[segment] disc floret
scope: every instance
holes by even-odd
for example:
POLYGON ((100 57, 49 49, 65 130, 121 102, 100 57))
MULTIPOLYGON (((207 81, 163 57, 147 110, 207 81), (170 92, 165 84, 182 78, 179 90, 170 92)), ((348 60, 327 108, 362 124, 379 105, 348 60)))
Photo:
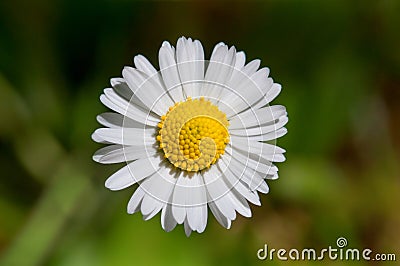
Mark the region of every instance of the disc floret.
POLYGON ((226 146, 229 141, 229 134, 227 128, 229 124, 225 114, 219 110, 217 106, 206 100, 202 97, 198 99, 193 99, 189 97, 186 101, 177 103, 173 106, 169 108, 169 110, 162 118, 158 125, 159 131, 157 138, 160 147, 163 151, 165 157, 176 167, 188 171, 199 171, 209 167, 217 161, 224 152, 226 146))

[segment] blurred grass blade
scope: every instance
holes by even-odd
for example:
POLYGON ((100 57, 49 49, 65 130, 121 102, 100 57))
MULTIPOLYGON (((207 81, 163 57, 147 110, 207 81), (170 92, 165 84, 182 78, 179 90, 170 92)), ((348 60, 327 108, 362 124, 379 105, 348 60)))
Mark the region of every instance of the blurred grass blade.
POLYGON ((28 122, 29 114, 27 106, 19 95, 9 82, 5 79, 0 72, 0 137, 8 136, 13 134, 17 132, 24 124, 28 122))
POLYGON ((11 245, 5 252, 4 256, 0 261, 0 265, 9 266, 18 266, 23 265, 27 266, 40 265, 49 253, 53 245, 62 231, 63 227, 67 222, 70 216, 78 205, 80 197, 86 192, 89 187, 89 178, 83 171, 82 167, 78 167, 71 161, 64 159, 64 162, 55 174, 47 189, 38 203, 26 225, 11 245))

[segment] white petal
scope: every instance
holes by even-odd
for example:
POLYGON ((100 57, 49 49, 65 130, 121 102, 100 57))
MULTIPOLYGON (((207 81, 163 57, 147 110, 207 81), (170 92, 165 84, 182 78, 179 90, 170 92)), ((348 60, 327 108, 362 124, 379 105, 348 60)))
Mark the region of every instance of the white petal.
POLYGON ((231 225, 231 220, 230 220, 221 213, 221 212, 216 205, 215 202, 210 201, 208 204, 211 211, 218 222, 225 228, 229 229, 231 225))
POLYGON ((199 226, 200 221, 200 217, 199 217, 201 209, 201 206, 189 206, 191 207, 186 207, 187 214, 186 219, 188 224, 192 230, 196 230, 199 226))
POLYGON ((259 191, 260 192, 265 194, 269 193, 269 188, 267 183, 263 180, 262 180, 258 182, 253 179, 249 186, 250 186, 250 190, 254 191, 255 190, 259 191))
POLYGON ((131 104, 139 107, 145 111, 147 113, 153 114, 150 110, 144 103, 140 101, 136 95, 134 95, 135 89, 136 88, 130 88, 126 82, 123 78, 112 78, 111 80, 111 84, 116 93, 125 99, 131 104))
POLYGON ((126 82, 123 78, 112 78, 111 77, 110 82, 115 92, 129 102, 132 98, 134 94, 132 90, 131 90, 126 82))
POLYGON ((146 221, 151 219, 152 218, 161 211, 165 204, 166 203, 161 203, 159 204, 155 207, 153 211, 146 215, 143 215, 143 219, 146 221))
POLYGON ((227 217, 230 220, 234 220, 236 217, 235 209, 228 195, 230 189, 226 185, 221 178, 221 173, 215 167, 211 167, 203 173, 204 182, 206 186, 206 189, 210 199, 214 202, 223 215, 227 217))
POLYGON ((136 69, 129 67, 125 67, 122 73, 123 76, 130 88, 135 90, 135 94, 148 108, 156 113, 160 116, 164 115, 168 110, 169 107, 173 105, 173 103, 171 99, 165 90, 154 77, 150 77, 144 73, 136 69))
POLYGON ((217 102, 217 96, 224 93, 226 89, 224 87, 226 83, 230 78, 233 68, 230 64, 224 64, 225 59, 232 62, 234 54, 234 46, 231 51, 228 50, 228 46, 222 43, 218 43, 215 47, 213 51, 206 71, 205 78, 203 86, 202 91, 204 95, 209 97, 212 102, 217 102))
POLYGON ((158 72, 154 67, 147 59, 147 58, 142 55, 138 55, 134 57, 134 63, 136 68, 147 75, 147 76, 152 77, 156 75, 157 75, 158 72))
POLYGON ((139 111, 143 112, 146 116, 149 116, 149 119, 155 120, 159 120, 159 116, 150 110, 151 109, 145 106, 143 109, 143 103, 139 100, 137 99, 136 95, 133 95, 130 99, 126 99, 115 91, 115 89, 109 88, 105 88, 104 90, 104 94, 113 102, 118 105, 124 108, 125 112, 128 113, 130 112, 134 114, 134 115, 139 111))
POLYGON ((225 165, 229 165, 229 168, 232 172, 239 180, 245 184, 247 188, 251 191, 257 190, 263 193, 268 193, 268 188, 267 184, 263 181, 263 177, 261 176, 259 172, 258 172, 253 169, 248 168, 242 165, 237 162, 231 160, 229 164, 227 156, 225 156, 221 158, 224 160, 225 165))
POLYGON ((174 217, 178 224, 182 224, 184 221, 186 217, 186 200, 188 191, 187 186, 188 181, 189 177, 184 177, 182 172, 178 178, 178 179, 174 188, 172 204, 172 212, 174 216, 174 217))
POLYGON ((152 145, 155 141, 154 135, 154 130, 148 130, 136 128, 100 128, 94 131, 96 136, 108 142, 125 145, 137 145, 141 146, 146 145, 152 145))
MULTIPOLYGON (((250 108, 246 110, 241 113, 243 116, 252 112, 252 111, 266 106, 280 93, 281 89, 281 85, 277 83, 273 83, 273 82, 272 78, 268 78, 268 83, 265 87, 269 88, 265 94, 257 103, 253 104, 250 108)), ((235 110, 239 111, 241 109, 237 108, 235 110)), ((232 116, 227 116, 230 117, 232 116)))
MULTIPOLYGON (((134 61, 136 68, 144 73, 158 84, 160 88, 163 88, 163 93, 165 93, 166 89, 161 76, 160 72, 157 71, 154 67, 145 57, 141 55, 137 55, 136 57, 135 55, 134 61)), ((171 98, 167 92, 168 98, 166 103, 172 105, 173 101, 172 102, 171 98)))
POLYGON ((177 206, 172 204, 171 209, 172 207, 172 213, 174 218, 178 224, 182 224, 184 221, 186 217, 186 207, 182 206, 177 206))
MULTIPOLYGON (((145 220, 151 219, 159 210, 160 211, 163 205, 163 203, 154 198, 150 195, 146 193, 146 194, 143 198, 143 200, 141 206, 141 212, 145 218, 145 220), (153 212, 156 210, 157 212, 153 212)), ((147 178, 144 182, 148 181, 148 179, 147 178)))
POLYGON ((205 81, 203 85, 203 94, 213 101, 217 101, 227 88, 225 87, 230 78, 234 68, 236 57, 236 52, 235 47, 232 46, 228 51, 227 45, 220 45, 215 48, 210 60, 205 76, 205 81))
MULTIPOLYGON (((227 84, 229 88, 235 91, 236 86, 245 81, 251 79, 251 76, 256 73, 256 72, 260 65, 260 60, 258 59, 252 61, 243 67, 243 60, 244 52, 243 54, 237 53, 236 55, 236 59, 239 63, 235 63, 235 69, 232 73, 231 77, 227 84)), ((224 97, 235 94, 231 92, 230 94, 221 95, 221 98, 224 97)))
MULTIPOLYGON (((220 95, 221 101, 229 100, 225 104, 229 109, 223 110, 227 115, 227 117, 231 117, 234 114, 239 113, 240 110, 236 110, 235 108, 243 99, 242 93, 238 93, 237 90, 238 86, 243 86, 244 83, 248 83, 251 78, 251 76, 255 74, 260 65, 260 60, 258 59, 252 61, 245 66, 242 66, 243 62, 243 55, 237 52, 236 56, 237 64, 235 62, 235 68, 231 75, 231 77, 227 83, 228 89, 224 91, 224 93, 220 95)), ((249 93, 246 91, 245 95, 249 93)))
POLYGON ((252 154, 258 158, 266 160, 273 162, 281 162, 285 160, 284 154, 285 150, 277 146, 271 144, 247 140, 243 140, 243 138, 239 138, 231 135, 231 141, 230 145, 235 149, 242 151, 244 155, 252 154))
POLYGON ((108 145, 96 151, 92 158, 94 161, 99 162, 102 157, 110 153, 112 153, 115 151, 119 151, 123 149, 123 146, 121 145, 108 145))
POLYGON ((173 47, 167 42, 163 42, 162 46, 159 51, 159 63, 162 76, 165 85, 168 92, 171 96, 174 102, 179 102, 184 100, 183 89, 181 85, 181 81, 179 75, 176 61, 175 60, 175 51, 173 47))
POLYGON ((133 120, 129 118, 118 113, 111 112, 107 112, 101 114, 96 117, 98 122, 103 125, 107 127, 114 128, 122 127, 139 128, 144 128, 144 124, 133 120))
POLYGON ((139 211, 140 209, 140 205, 144 196, 145 196, 145 192, 139 187, 138 187, 130 199, 127 206, 127 212, 130 214, 132 214, 139 211))
POLYGON ((197 231, 197 232, 202 233, 205 229, 207 224, 208 214, 208 210, 206 202, 208 201, 206 189, 201 174, 196 174, 196 178, 198 179, 198 185, 199 189, 196 191, 199 193, 199 197, 196 201, 203 203, 203 202, 206 204, 201 204, 197 207, 199 207, 197 215, 199 216, 197 231))
POLYGON ((227 116, 229 118, 238 113, 242 110, 242 105, 245 104, 245 99, 249 94, 247 90, 244 94, 238 87, 248 86, 244 84, 251 82, 251 77, 257 70, 260 64, 260 60, 257 59, 252 61, 245 66, 243 61, 244 59, 242 54, 238 53, 236 55, 236 59, 239 63, 235 64, 235 68, 232 74, 230 79, 227 83, 227 87, 224 91, 220 96, 220 100, 218 104, 220 110, 224 112, 227 116))
POLYGON ((207 224, 208 215, 208 211, 207 204, 205 204, 200 206, 200 217, 197 229, 197 232, 201 233, 204 232, 205 229, 207 224))
POLYGON ((268 104, 278 96, 282 89, 282 88, 281 84, 275 83, 274 83, 271 88, 267 93, 265 97, 266 97, 266 101, 268 104))
MULTIPOLYGON (((237 212, 246 217, 251 217, 251 211, 249 206, 244 196, 238 192, 235 188, 235 181, 233 184, 225 177, 225 173, 227 173, 228 167, 228 166, 224 167, 224 165, 218 162, 216 166, 217 166, 219 171, 221 174, 220 178, 223 182, 226 187, 227 192, 225 195, 232 204, 232 205, 237 212)), ((236 183, 240 183, 241 182, 237 179, 236 178, 236 183)))
POLYGON ((268 123, 273 123, 277 119, 286 114, 286 107, 279 105, 272 106, 268 106, 245 114, 240 114, 233 117, 230 121, 229 130, 234 129, 247 128, 255 126, 260 126, 264 125, 268 123))
MULTIPOLYGON (((224 174, 224 178, 226 181, 229 187, 231 187, 236 190, 239 194, 243 196, 249 201, 254 204, 259 206, 261 205, 258 194, 253 192, 246 187, 245 186, 242 182, 240 182, 239 178, 235 176, 227 165, 225 165, 225 161, 223 160, 218 160, 218 164, 220 168, 225 168, 224 174)), ((233 163, 238 163, 236 162, 230 162, 233 163)))
POLYGON ((180 79, 183 85, 182 85, 186 95, 188 96, 195 97, 201 96, 200 92, 204 78, 204 52, 202 46, 200 42, 196 40, 192 42, 192 39, 187 40, 183 37, 178 39, 176 53, 177 60, 180 79))
MULTIPOLYGON (((245 53, 243 52, 237 52, 235 56, 236 56, 235 60, 235 64, 233 67, 232 72, 229 79, 226 82, 226 88, 223 88, 220 94, 219 93, 218 107, 221 103, 220 104, 221 100, 226 99, 235 98, 231 101, 234 101, 240 99, 236 96, 235 91, 236 86, 243 81, 243 74, 242 70, 244 66, 245 62, 245 53)), ((225 112, 226 114, 230 112, 226 109, 232 109, 232 105, 223 103, 226 105, 226 108, 222 107, 223 108, 220 107, 221 111, 225 112)), ((232 112, 235 113, 235 111, 232 112)))
POLYGON ((155 155, 157 151, 151 146, 125 146, 117 144, 118 145, 110 145, 100 149, 96 151, 93 156, 93 160, 100 163, 107 164, 126 162, 148 157, 149 156, 155 155))
POLYGON ((161 164, 158 171, 144 181, 140 186, 146 193, 146 197, 144 197, 142 205, 141 210, 146 219, 150 219, 162 209, 168 202, 171 196, 174 186, 176 182, 176 178, 175 178, 169 174, 169 168, 162 164, 161 164))
MULTIPOLYGON (((237 81, 233 81, 236 83, 231 83, 229 84, 234 90, 238 97, 229 97, 232 95, 228 95, 222 99, 227 106, 231 106, 237 113, 239 113, 251 107, 261 100, 273 84, 272 79, 268 79, 269 68, 262 68, 255 73, 250 77, 248 77, 239 72, 236 76, 239 77, 237 81)), ((234 113, 227 113, 227 117, 230 117, 234 115, 234 113)))
POLYGON ((196 231, 205 228, 204 223, 207 223, 206 216, 204 218, 204 209, 207 205, 207 199, 206 192, 204 184, 200 175, 196 173, 191 177, 189 178, 188 183, 188 190, 186 202, 186 208, 187 214, 186 218, 191 229, 196 231))
POLYGON ((257 109, 262 107, 268 104, 274 99, 278 96, 281 91, 282 87, 281 85, 277 83, 273 83, 272 85, 260 102, 259 102, 253 106, 253 109, 257 109))
POLYGON ((189 237, 192 231, 192 229, 191 229, 189 224, 187 220, 188 219, 185 219, 184 226, 184 230, 187 237, 189 237))
POLYGON ((280 128, 278 130, 260 135, 252 136, 234 136, 237 138, 241 138, 245 140, 247 139, 251 141, 267 141, 274 140, 283 136, 287 133, 287 129, 285 128, 280 128))
POLYGON ((268 175, 264 178, 270 180, 275 180, 279 178, 279 177, 278 173, 274 173, 273 175, 268 175))
POLYGON ((130 163, 116 172, 107 179, 104 185, 111 190, 120 190, 138 182, 151 175, 156 172, 161 161, 158 155, 154 157, 150 157, 137 160, 130 163))
POLYGON ((246 65, 244 67, 242 70, 244 74, 250 77, 251 76, 257 71, 260 65, 261 61, 258 59, 254 59, 256 60, 253 60, 246 65))
POLYGON ((93 132, 91 136, 92 140, 98 143, 110 144, 114 144, 112 142, 106 141, 99 135, 95 132, 97 131, 93 132))
POLYGON ((171 231, 176 227, 177 223, 173 216, 172 212, 172 208, 171 204, 167 204, 162 208, 161 217, 161 223, 162 227, 166 232, 170 232, 171 231))
POLYGON ((288 122, 288 118, 286 115, 282 115, 278 120, 274 121, 275 123, 268 125, 260 127, 247 128, 241 129, 233 129, 229 130, 229 133, 233 135, 242 136, 250 136, 266 134, 267 133, 272 132, 281 128, 288 122))
POLYGON ((109 108, 123 115, 128 117, 133 120, 137 121, 146 125, 157 126, 159 118, 154 117, 152 113, 143 109, 137 105, 129 103, 123 98, 117 94, 111 89, 104 89, 105 94, 100 95, 100 99, 103 104, 109 108))
POLYGON ((170 203, 170 199, 175 185, 177 181, 177 177, 170 174, 170 169, 169 165, 161 164, 158 171, 150 177, 147 181, 139 185, 145 190, 147 194, 161 203, 170 203))
POLYGON ((235 66, 234 66, 236 70, 240 70, 244 67, 246 59, 245 53, 242 51, 238 52, 236 54, 235 66))
POLYGON ((243 216, 246 217, 251 217, 251 211, 249 206, 245 198, 239 193, 236 190, 232 189, 231 189, 229 194, 228 194, 233 203, 235 210, 243 216))
POLYGON ((259 160, 255 160, 248 156, 243 155, 242 152, 235 150, 230 147, 226 147, 226 153, 228 154, 227 157, 231 159, 230 160, 233 164, 232 160, 236 161, 240 164, 247 168, 247 167, 261 173, 268 174, 273 174, 277 172, 278 168, 269 161, 265 163, 266 162, 262 162, 259 160))

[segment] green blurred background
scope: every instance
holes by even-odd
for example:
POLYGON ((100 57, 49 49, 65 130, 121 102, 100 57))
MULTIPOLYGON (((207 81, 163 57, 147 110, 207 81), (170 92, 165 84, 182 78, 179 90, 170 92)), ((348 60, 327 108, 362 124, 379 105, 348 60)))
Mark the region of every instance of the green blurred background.
MULTIPOLYGON (((335 247, 337 237, 344 236, 352 248, 371 248, 374 252, 395 253, 400 261, 400 165, 400 1, 277 1, 255 2, 132 2, 127 0, 83 1, 68 0, 10 1, 0 1, 0 265, 237 265, 288 264, 280 261, 259 261, 255 253, 266 244, 272 248, 324 248, 330 245, 335 247), (173 43, 182 35, 202 40, 208 59, 215 43, 221 41, 245 51, 248 59, 261 58, 263 66, 268 66, 275 81, 283 84, 283 92, 273 103, 286 105, 289 113, 288 134, 277 142, 287 150, 287 162, 280 164, 280 179, 270 182, 270 194, 261 196, 263 205, 253 208, 253 219, 237 218, 230 230, 225 230, 210 215, 206 232, 186 238, 181 225, 168 234, 162 230, 159 215, 147 222, 143 222, 140 214, 126 215, 126 205, 134 188, 112 193, 102 186, 106 178, 122 165, 100 166, 91 160, 92 153, 101 146, 90 140, 90 134, 98 125, 94 117, 107 109, 98 101, 102 89, 109 86, 109 78, 119 76, 124 65, 131 65, 133 56, 140 53, 158 66, 157 54, 162 41, 168 40, 173 43)), ((345 262, 324 261, 328 264, 341 265, 345 262)), ((317 262, 296 262, 305 265, 317 262)), ((364 266, 367 262, 352 263, 364 266)), ((388 262, 377 265, 395 265, 388 262)))

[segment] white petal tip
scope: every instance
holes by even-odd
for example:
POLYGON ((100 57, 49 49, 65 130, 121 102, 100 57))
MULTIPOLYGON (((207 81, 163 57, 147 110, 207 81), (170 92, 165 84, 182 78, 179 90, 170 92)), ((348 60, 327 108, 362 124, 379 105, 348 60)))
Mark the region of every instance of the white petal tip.
POLYGON ((135 213, 135 211, 130 208, 129 207, 128 205, 127 209, 127 213, 130 214, 130 215, 135 213))
POLYGON ((165 41, 162 43, 162 47, 166 47, 170 48, 171 46, 169 42, 167 41, 165 41))
POLYGON ((251 212, 249 213, 242 214, 242 216, 246 217, 247 218, 251 218, 252 216, 251 212))
POLYGON ((104 186, 108 189, 113 191, 117 189, 113 188, 113 186, 112 186, 110 181, 109 180, 108 178, 105 182, 104 186))
POLYGON ((123 78, 111 78, 110 81, 110 83, 113 87, 120 84, 125 82, 123 78))
POLYGON ((92 158, 93 161, 100 163, 101 155, 93 155, 92 158))
POLYGON ((276 162, 283 162, 287 159, 286 158, 283 154, 275 154, 273 157, 273 161, 276 162))
POLYGON ((185 234, 187 237, 191 237, 190 236, 192 232, 191 228, 189 226, 185 226, 184 232, 185 230, 185 234))
POLYGON ((98 135, 97 130, 96 131, 92 133, 91 137, 93 141, 100 143, 103 142, 103 139, 98 135))

